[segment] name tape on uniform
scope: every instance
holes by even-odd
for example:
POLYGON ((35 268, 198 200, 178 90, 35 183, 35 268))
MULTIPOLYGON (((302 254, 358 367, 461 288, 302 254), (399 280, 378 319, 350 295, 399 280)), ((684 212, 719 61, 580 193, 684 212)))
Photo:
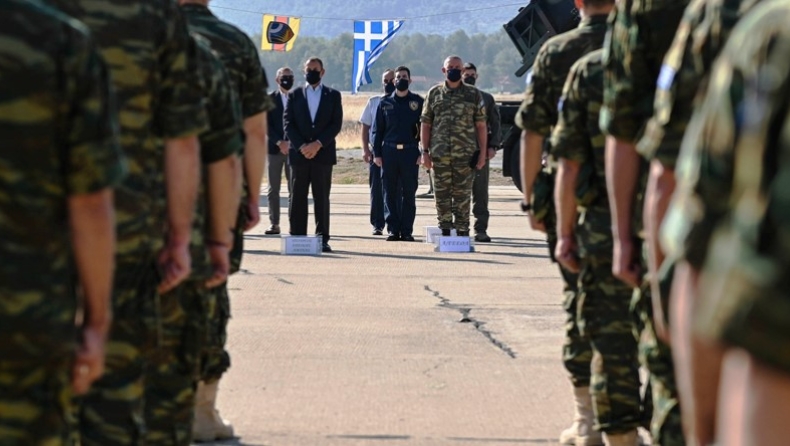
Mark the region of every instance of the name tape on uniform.
POLYGON ((322 237, 318 236, 301 236, 283 235, 281 238, 281 255, 295 255, 318 256, 322 255, 322 237))
POLYGON ((471 238, 467 236, 442 236, 440 235, 436 237, 436 245, 435 252, 474 252, 474 247, 471 241, 471 238))

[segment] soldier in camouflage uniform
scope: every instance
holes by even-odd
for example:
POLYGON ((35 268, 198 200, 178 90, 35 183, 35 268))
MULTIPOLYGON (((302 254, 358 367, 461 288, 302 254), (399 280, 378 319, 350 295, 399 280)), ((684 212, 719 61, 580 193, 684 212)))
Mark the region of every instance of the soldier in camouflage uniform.
POLYGON ((478 89, 462 82, 463 61, 457 56, 450 56, 444 62, 442 70, 446 77, 446 82, 435 86, 430 89, 425 99, 422 112, 420 137, 423 150, 423 162, 426 168, 434 171, 434 191, 439 226, 443 236, 449 236, 451 229, 455 228, 458 236, 469 236, 470 204, 475 169, 479 170, 485 167, 487 158, 485 153, 478 157, 474 166, 470 165, 470 160, 477 147, 487 147, 487 127, 484 100, 478 89))
POLYGON ((674 37, 688 0, 622 0, 610 20, 610 29, 604 49, 604 102, 600 116, 601 129, 607 134, 607 161, 606 172, 614 235, 613 270, 615 276, 636 289, 632 303, 637 322, 641 362, 649 369, 653 403, 651 427, 654 442, 663 445, 684 445, 670 346, 663 340, 658 338, 655 327, 664 325, 664 312, 660 305, 654 306, 651 301, 649 278, 646 274, 648 261, 655 262, 654 252, 648 252, 645 240, 654 236, 655 228, 643 226, 642 214, 648 167, 647 161, 641 158, 635 147, 653 113, 653 99, 662 61, 674 37))
MULTIPOLYGON (((206 38, 228 71, 239 102, 239 112, 242 118, 245 137, 245 144, 243 157, 244 187, 235 230, 234 246, 231 253, 231 273, 239 272, 243 249, 244 232, 253 228, 259 222, 259 207, 260 187, 267 154, 267 128, 266 112, 275 106, 267 93, 268 84, 255 45, 245 33, 236 27, 220 20, 208 10, 207 0, 179 0, 192 31, 206 38)), ((215 402, 220 378, 230 366, 230 357, 225 348, 228 321, 230 317, 230 305, 227 284, 212 289, 212 298, 209 302, 209 340, 202 364, 202 380, 198 389, 194 437, 198 440, 213 440, 233 437, 232 426, 220 418, 215 408, 215 402)))
POLYGON ((72 410, 71 395, 83 393, 103 373, 105 340, 110 323, 110 295, 115 237, 111 189, 119 183, 125 171, 117 139, 117 116, 112 103, 106 68, 83 25, 51 8, 24 0, 0 0, 0 105, 0 259, 0 407, 0 445, 66 445, 71 437, 66 422, 72 410), (83 314, 81 326, 74 324, 80 300, 83 314))
POLYGON ((677 163, 678 186, 662 229, 662 243, 669 261, 677 261, 672 304, 691 307, 683 310, 673 307, 671 313, 694 319, 683 325, 695 332, 673 342, 690 342, 715 351, 726 345, 721 368, 714 362, 707 365, 715 371, 713 394, 694 392, 693 405, 707 404, 702 398, 718 401, 718 414, 712 412, 695 427, 694 438, 725 445, 770 445, 787 443, 790 393, 790 309, 787 298, 788 281, 787 210, 790 131, 790 35, 786 26, 790 13, 787 3, 766 1, 749 12, 737 25, 710 74, 711 81, 703 101, 688 126, 677 163))
MULTIPOLYGON (((553 180, 549 169, 539 174, 544 144, 558 118, 557 106, 570 68, 580 57, 602 46, 606 29, 606 20, 613 1, 584 2, 580 9, 585 16, 577 28, 547 40, 537 54, 530 83, 527 87, 525 98, 516 116, 516 123, 522 130, 522 177, 524 197, 521 209, 528 213, 533 229, 546 231, 550 257, 553 261, 557 241, 555 216, 552 201, 553 180)), ((565 328, 566 336, 563 348, 563 363, 569 373, 574 392, 576 411, 573 425, 560 435, 561 444, 573 444, 577 436, 585 437, 592 431, 593 415, 590 385, 592 351, 589 340, 581 335, 577 326, 576 313, 578 294, 577 275, 560 267, 564 285, 564 307, 567 313, 565 328)), ((600 441, 600 435, 595 433, 590 441, 600 441)))
POLYGON ((197 73, 195 48, 190 42, 185 23, 174 2, 154 0, 123 1, 51 0, 67 13, 89 26, 108 65, 118 101, 122 148, 129 162, 129 174, 116 193, 118 247, 113 295, 113 322, 107 347, 107 371, 81 402, 78 419, 82 445, 131 445, 144 443, 144 373, 149 356, 159 336, 158 306, 159 294, 172 290, 190 274, 189 242, 199 175, 199 148, 197 136, 206 126, 201 81, 197 73))
POLYGON ((203 38, 193 35, 198 45, 201 74, 206 85, 207 112, 211 128, 200 134, 202 170, 202 179, 193 227, 191 248, 193 272, 189 279, 174 290, 161 296, 160 312, 163 331, 159 347, 153 355, 146 383, 146 441, 148 446, 190 445, 195 401, 195 389, 199 380, 199 357, 205 342, 209 289, 225 282, 230 271, 229 252, 233 244, 233 228, 237 217, 240 188, 240 157, 243 147, 241 124, 236 96, 224 66, 203 38))
MULTIPOLYGON (((709 71, 712 64, 727 40, 738 19, 760 0, 694 0, 686 9, 672 45, 665 56, 656 91, 653 117, 649 121, 644 135, 636 148, 651 164, 645 196, 644 214, 647 226, 659 228, 675 185, 675 167, 682 139, 695 104, 695 98, 709 71)), ((694 437, 698 444, 709 444, 713 437, 715 406, 719 369, 715 366, 721 359, 718 349, 705 349, 684 339, 689 330, 689 317, 681 317, 673 320, 673 356, 676 360, 675 369, 687 437, 694 437), (692 398, 698 391, 707 394, 710 398, 692 398)), ((669 303, 667 297, 667 290, 672 280, 673 261, 665 262, 660 272, 659 267, 664 255, 654 236, 647 240, 655 261, 649 262, 653 305, 665 304, 676 313, 679 308, 691 308, 685 302, 669 303)))
MULTIPOLYGON (((553 132, 551 142, 551 155, 560 162, 556 176, 555 195, 558 241, 555 257, 567 269, 579 273, 578 323, 582 332, 590 341, 593 350, 591 390, 596 421, 595 428, 609 437, 615 434, 634 434, 642 422, 639 368, 636 339, 633 335, 633 321, 629 312, 632 288, 612 276, 611 258, 612 246, 611 219, 606 192, 604 149, 605 139, 598 124, 598 116, 603 98, 603 71, 601 62, 602 50, 596 50, 583 57, 572 67, 564 88, 559 110, 559 120, 553 132), (577 206, 582 214, 577 217, 577 206)), ((591 443, 577 437, 576 445, 591 443)))

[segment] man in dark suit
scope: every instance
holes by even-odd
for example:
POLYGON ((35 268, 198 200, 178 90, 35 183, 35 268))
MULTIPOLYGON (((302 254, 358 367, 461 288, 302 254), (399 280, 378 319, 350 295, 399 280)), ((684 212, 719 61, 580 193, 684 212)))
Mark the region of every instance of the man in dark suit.
POLYGON ((282 67, 277 71, 275 80, 279 88, 269 94, 275 106, 268 114, 268 170, 267 175, 268 185, 267 196, 270 226, 264 234, 280 234, 280 193, 283 169, 285 172, 289 193, 291 189, 290 178, 290 169, 287 164, 289 149, 289 142, 284 130, 283 118, 284 112, 288 99, 288 95, 294 84, 294 72, 288 67, 282 67))
POLYGON ((343 114, 340 92, 322 85, 321 80, 325 72, 321 58, 309 58, 304 66, 304 71, 307 85, 290 93, 284 115, 284 129, 290 142, 289 159, 291 170, 291 196, 289 210, 290 235, 306 235, 308 215, 308 191, 312 189, 316 227, 315 233, 322 235, 322 252, 332 252, 329 243, 330 193, 333 167, 336 163, 336 144, 335 139, 342 127, 343 114))

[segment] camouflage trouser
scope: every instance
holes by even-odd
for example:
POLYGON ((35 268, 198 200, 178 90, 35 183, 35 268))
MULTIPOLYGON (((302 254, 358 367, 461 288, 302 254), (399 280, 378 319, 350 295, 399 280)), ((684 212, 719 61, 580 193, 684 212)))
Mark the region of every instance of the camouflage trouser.
POLYGON ((653 314, 651 300, 650 285, 646 282, 641 288, 634 291, 631 307, 636 316, 639 340, 639 352, 640 360, 650 373, 650 382, 652 390, 653 404, 653 414, 651 422, 651 432, 653 439, 653 443, 663 446, 684 446, 685 442, 681 422, 681 416, 676 383, 674 373, 674 365, 670 347, 657 338, 652 321, 653 314))
POLYGON ((227 339, 227 325, 230 318, 230 306, 227 283, 207 291, 208 301, 207 336, 206 343, 201 355, 200 371, 201 379, 208 382, 219 380, 230 367, 230 357, 225 347, 227 339))
POLYGON ((71 388, 70 383, 71 361, 66 361, 47 363, 11 363, 0 359, 0 446, 50 445, 55 446, 70 444, 70 437, 68 420, 71 414, 71 388))
POLYGON ((207 291, 200 281, 189 281, 160 298, 161 303, 162 333, 159 344, 151 356, 146 377, 145 402, 145 412, 147 431, 146 440, 148 446, 190 445, 191 439, 196 384, 199 377, 199 356, 206 339, 207 291))
POLYGON ((591 390, 596 421, 596 429, 611 433, 625 432, 640 426, 643 420, 637 342, 634 336, 634 322, 630 312, 631 288, 612 275, 612 257, 613 243, 610 230, 611 222, 608 209, 591 209, 584 214, 583 223, 576 228, 581 258, 581 270, 579 284, 579 323, 582 333, 590 340, 593 351, 591 390))
MULTIPOLYGON (((578 298, 578 275, 559 267, 563 283, 563 307, 566 313, 565 326, 565 335, 562 358, 564 366, 570 375, 571 382, 574 387, 586 387, 590 385, 591 377, 591 363, 593 355, 589 339, 582 334, 578 324, 577 314, 578 298)), ((551 260, 555 260, 553 254, 557 244, 556 225, 554 214, 546 215, 547 239, 551 260)))
POLYGON ((116 269, 113 287, 113 320, 106 348, 105 375, 93 384, 88 394, 78 400, 79 405, 78 422, 82 445, 142 445, 145 439, 145 428, 143 407, 144 395, 144 371, 158 332, 158 296, 156 289, 159 282, 159 276, 152 255, 146 256, 129 256, 116 260, 116 269))
POLYGON ((458 231, 469 231, 471 196, 475 170, 468 165, 472 150, 468 154, 464 152, 436 158, 433 165, 434 177, 434 194, 438 220, 438 224, 441 229, 450 229, 454 228, 458 231))

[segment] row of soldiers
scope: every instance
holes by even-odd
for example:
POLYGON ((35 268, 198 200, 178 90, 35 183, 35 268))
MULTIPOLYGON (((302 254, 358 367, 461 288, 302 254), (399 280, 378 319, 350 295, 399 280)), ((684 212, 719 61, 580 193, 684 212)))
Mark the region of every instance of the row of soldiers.
POLYGON ((226 278, 240 267, 243 233, 258 224, 260 186, 266 155, 266 112, 273 106, 266 92, 268 85, 254 43, 240 30, 219 20, 207 9, 207 0, 0 0, 0 257, 0 445, 64 444, 107 445, 189 445, 194 434, 199 441, 233 437, 232 427, 220 418, 214 407, 219 380, 231 363, 223 344, 230 311, 226 278))
POLYGON ((576 0, 582 19, 578 28, 549 39, 539 50, 517 123, 522 130, 523 211, 528 212, 532 229, 546 231, 552 257, 561 265, 567 320, 563 359, 573 384, 576 413, 572 426, 560 435, 561 444, 632 446, 640 443, 637 427, 650 427, 653 445, 787 445, 790 414, 790 305, 787 290, 789 210, 790 86, 790 3, 786 0, 576 0), (640 390, 639 363, 650 373, 644 394, 640 390))

